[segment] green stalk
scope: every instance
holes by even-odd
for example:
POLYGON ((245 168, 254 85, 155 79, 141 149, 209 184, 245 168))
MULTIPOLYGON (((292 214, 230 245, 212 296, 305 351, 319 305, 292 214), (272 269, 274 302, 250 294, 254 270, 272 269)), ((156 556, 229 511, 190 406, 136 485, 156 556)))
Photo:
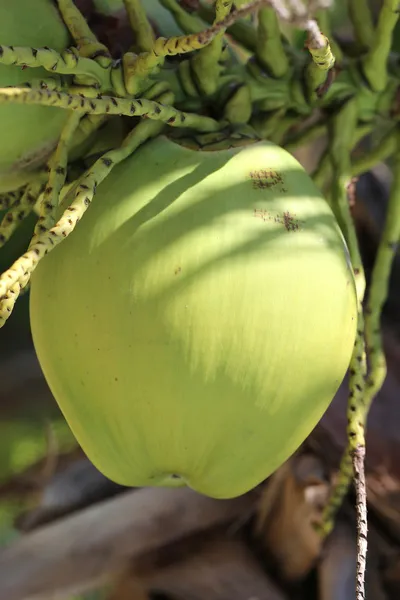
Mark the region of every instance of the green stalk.
MULTIPOLYGON (((344 232, 349 250, 356 282, 358 305, 358 328, 355 347, 350 366, 349 427, 354 434, 353 428, 354 415, 359 416, 365 384, 366 366, 364 336, 364 322, 362 305, 365 289, 365 279, 363 266, 359 250, 357 237, 349 207, 348 190, 351 180, 351 167, 350 154, 355 136, 355 128, 357 116, 357 104, 355 100, 350 100, 333 122, 332 133, 329 150, 333 170, 332 187, 332 201, 333 207, 340 217, 344 228, 344 232)), ((356 423, 356 436, 349 437, 349 444, 343 456, 337 482, 323 516, 323 531, 325 535, 329 534, 333 528, 335 516, 351 483, 353 473, 351 456, 355 437, 358 442, 364 436, 356 423)))
POLYGON ((35 48, 11 46, 0 46, 0 64, 8 66, 19 66, 24 68, 29 67, 34 68, 41 67, 54 74, 81 76, 88 77, 102 87, 102 89, 110 89, 110 77, 109 70, 103 68, 95 61, 88 58, 80 57, 76 48, 71 48, 64 51, 60 54, 54 50, 47 48, 35 48))
POLYGON ((68 153, 74 135, 79 125, 81 118, 81 114, 72 112, 67 121, 60 136, 56 149, 49 162, 50 171, 47 184, 43 195, 43 199, 40 205, 40 209, 39 218, 35 227, 32 243, 36 240, 39 235, 54 225, 55 213, 60 193, 64 185, 66 180, 68 161, 68 153))
POLYGON ((286 112, 286 108, 282 107, 267 114, 262 115, 253 117, 250 124, 258 134, 261 138, 270 140, 272 135, 276 131, 278 126, 282 121, 285 117, 286 112))
POLYGON ((363 310, 362 306, 365 290, 365 277, 354 224, 350 210, 349 202, 351 179, 351 151, 356 130, 358 110, 357 99, 349 100, 331 122, 330 154, 333 170, 332 199, 340 214, 353 268, 356 286, 358 306, 357 334, 349 371, 350 379, 350 389, 348 405, 348 444, 342 459, 336 485, 323 516, 323 532, 326 536, 332 529, 335 515, 347 492, 354 473, 357 501, 357 547, 358 553, 356 587, 357 600, 365 597, 364 586, 367 544, 367 528, 364 465, 365 443, 365 434, 364 427, 367 409, 364 402, 365 384, 367 369, 365 346, 365 331, 363 310))
POLYGON ((332 52, 329 40, 326 36, 321 35, 318 45, 311 42, 309 42, 308 47, 312 60, 308 65, 306 71, 306 80, 309 93, 311 98, 315 98, 318 90, 326 81, 330 70, 332 69, 335 63, 335 57, 332 52))
POLYGON ((399 17, 398 6, 398 0, 384 0, 383 5, 380 11, 378 22, 368 54, 364 57, 362 62, 364 73, 372 89, 378 92, 384 91, 387 85, 388 79, 388 60, 391 48, 393 32, 399 17))
POLYGON ((76 44, 80 56, 86 58, 92 58, 97 61, 102 66, 107 68, 111 64, 112 59, 108 49, 104 44, 100 43, 86 22, 83 16, 72 0, 57 0, 58 8, 69 31, 76 44))
POLYGON ((18 104, 38 104, 46 106, 54 106, 68 110, 77 111, 82 114, 130 116, 141 117, 153 120, 161 121, 171 126, 192 128, 198 131, 209 132, 221 130, 225 124, 204 116, 180 111, 169 105, 164 105, 150 100, 142 99, 136 100, 104 96, 94 99, 71 94, 38 90, 27 90, 23 88, 2 88, 0 92, 0 104, 10 102, 18 104))
POLYGON ((353 161, 352 170, 352 175, 356 176, 369 171, 377 164, 384 161, 396 151, 397 139, 398 134, 396 130, 387 134, 376 147, 368 150, 365 155, 362 156, 353 161))
POLYGON ((16 201, 20 201, 24 193, 25 187, 21 187, 14 191, 6 192, 0 194, 0 211, 8 210, 13 206, 16 201))
MULTIPOLYGON (((223 49, 223 40, 225 29, 223 28, 209 44, 197 52, 191 60, 192 69, 200 89, 205 95, 212 95, 217 91, 220 77, 223 68, 220 63, 223 49)), ((220 22, 229 15, 233 4, 233 0, 216 0, 215 10, 216 10, 214 25, 220 22)))
POLYGON ((136 46, 139 51, 150 52, 153 46, 154 40, 154 36, 153 31, 141 2, 141 0, 123 0, 130 24, 131 28, 135 35, 136 46))
POLYGON ((298 116, 293 114, 287 114, 277 122, 277 125, 270 134, 269 139, 278 145, 282 145, 285 137, 290 129, 294 125, 298 122, 298 116))
POLYGON ((353 26, 355 37, 361 49, 369 49, 373 44, 375 34, 371 11, 368 4, 368 0, 349 0, 348 8, 349 12, 349 16, 353 26))
MULTIPOLYGON (((227 27, 227 33, 232 36, 235 40, 237 42, 252 53, 256 53, 257 49, 257 38, 256 31, 252 24, 251 24, 246 21, 238 21, 227 27)), ((214 19, 214 13, 211 5, 200 1, 197 13, 199 17, 209 24, 212 24, 214 19)), ((162 0, 163 3, 166 0, 162 0)))
POLYGON ((333 37, 331 26, 331 22, 329 10, 325 9, 320 9, 317 13, 316 17, 321 30, 324 34, 330 41, 331 48, 334 56, 335 56, 336 62, 341 63, 343 59, 343 53, 340 47, 333 37))
MULTIPOLYGON (((192 34, 199 33, 204 30, 204 25, 203 21, 199 18, 189 13, 179 4, 177 0, 160 0, 160 4, 169 11, 175 20, 180 29, 187 34, 192 34)), ((213 17, 212 10, 210 6, 210 12, 213 17)), ((211 24, 213 20, 212 18, 211 24)))
POLYGON ((304 145, 316 140, 321 137, 326 133, 326 125, 323 121, 318 121, 305 129, 289 137, 289 138, 284 145, 286 149, 291 152, 304 145))
POLYGON ((25 188, 23 193, 19 198, 15 199, 12 205, 4 216, 0 224, 0 248, 5 245, 17 228, 23 221, 27 217, 30 215, 35 205, 36 201, 44 186, 44 182, 39 179, 38 180, 28 184, 25 188))
POLYGON ((389 280, 400 237, 400 128, 396 130, 396 150, 393 167, 394 180, 392 184, 385 224, 372 273, 369 295, 365 311, 366 315, 366 337, 370 366, 366 391, 364 396, 365 416, 373 400, 381 388, 386 377, 387 370, 385 356, 383 348, 380 322, 383 307, 387 297, 389 286, 389 280))
MULTIPOLYGON (((315 183, 322 191, 325 184, 330 181, 332 174, 332 166, 330 162, 329 148, 322 153, 319 163, 312 176, 315 183)), ((352 147, 356 146, 360 140, 372 131, 372 124, 366 124, 358 127, 354 135, 352 147)), ((358 167, 352 168, 351 171, 352 178, 356 175, 355 171, 358 167)))
POLYGON ((284 48, 278 19, 275 10, 270 7, 260 9, 258 16, 257 41, 257 50, 256 55, 260 63, 268 74, 275 78, 282 78, 287 74, 289 67, 289 61, 284 48))
POLYGON ((239 19, 252 14, 268 3, 268 0, 254 0, 247 3, 241 8, 231 12, 227 16, 210 27, 197 34, 171 37, 167 39, 161 37, 156 40, 152 49, 152 53, 155 58, 178 55, 199 50, 206 47, 218 36, 239 19))

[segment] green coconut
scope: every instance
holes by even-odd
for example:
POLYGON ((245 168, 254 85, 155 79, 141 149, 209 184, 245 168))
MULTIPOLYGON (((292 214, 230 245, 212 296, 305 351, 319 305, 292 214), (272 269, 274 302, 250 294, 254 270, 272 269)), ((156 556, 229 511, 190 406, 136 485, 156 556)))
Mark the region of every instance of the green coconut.
MULTIPOLYGON (((24 105, 2 104, 0 108, 0 126, 2 141, 0 148, 0 192, 16 188, 24 182, 24 174, 44 163, 55 146, 67 117, 67 111, 58 108, 35 105, 24 105)), ((70 45, 69 33, 53 0, 0 0, 0 45, 13 46, 25 46, 37 48, 47 46, 57 51, 61 51, 70 45)), ((28 68, 0 65, 0 87, 18 86, 38 80, 58 77, 41 68, 28 68)))
POLYGON ((327 409, 346 373, 353 348, 356 328, 356 292, 348 252, 338 224, 323 197, 299 163, 283 149, 268 142, 214 151, 196 151, 163 137, 149 142, 116 168, 99 187, 94 202, 73 233, 41 261, 31 280, 30 315, 34 344, 44 375, 76 438, 95 465, 112 480, 130 486, 185 484, 201 493, 216 498, 238 497, 269 476, 299 447, 327 409))

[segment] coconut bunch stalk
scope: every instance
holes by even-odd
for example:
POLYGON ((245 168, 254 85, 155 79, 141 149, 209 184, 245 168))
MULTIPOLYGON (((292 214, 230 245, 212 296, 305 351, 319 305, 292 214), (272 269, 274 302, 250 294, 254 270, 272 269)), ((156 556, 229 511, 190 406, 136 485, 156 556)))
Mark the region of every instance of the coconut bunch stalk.
MULTIPOLYGON (((387 373, 380 332, 380 317, 400 231, 399 198, 398 62, 390 49, 398 14, 395 0, 385 0, 375 23, 365 2, 352 3, 349 13, 356 43, 350 54, 331 34, 329 8, 325 3, 279 2, 272 0, 197 2, 98 2, 95 10, 104 15, 124 10, 133 34, 132 46, 116 58, 72 0, 18 0, 0 27, 0 77, 5 76, 0 93, 0 115, 7 133, 0 164, 1 202, 6 211, 0 230, 0 242, 5 245, 26 215, 34 211, 38 219, 26 252, 0 276, 0 326, 5 325, 19 296, 30 286, 30 322, 37 355, 51 390, 80 445, 96 467, 116 483, 129 486, 188 486, 209 497, 237 498, 262 482, 292 456, 323 416, 348 370, 349 376, 348 445, 320 533, 326 537, 354 475, 356 485, 358 517, 357 599, 363 597, 367 523, 364 472, 364 430, 369 407, 387 373), (355 176, 386 159, 394 176, 387 220, 366 301, 364 271, 351 212, 355 176), (311 176, 292 155, 293 151, 323 136, 328 144, 311 176), (368 136, 374 147, 364 155, 354 151, 368 136), (166 17, 174 22, 178 31, 162 34, 166 17)), ((0 3, 0 13, 10 9, 7 2, 0 3)))

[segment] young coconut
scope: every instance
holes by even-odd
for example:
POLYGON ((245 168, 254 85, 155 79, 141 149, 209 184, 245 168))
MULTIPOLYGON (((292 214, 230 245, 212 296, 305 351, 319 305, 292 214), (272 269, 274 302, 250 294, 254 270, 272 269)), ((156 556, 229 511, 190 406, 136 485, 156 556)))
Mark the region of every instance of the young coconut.
MULTIPOLYGON (((0 104, 0 127, 3 142, 0 147, 0 192, 16 189, 28 178, 30 171, 44 164, 54 148, 68 116, 67 111, 58 108, 35 105, 18 106, 11 104, 0 104)), ((0 55, 3 54, 2 46, 19 46, 37 48, 47 46, 57 51, 63 51, 70 43, 69 34, 54 2, 49 0, 0 0, 0 55)), ((0 87, 15 86, 38 83, 39 81, 51 78, 57 80, 57 75, 40 68, 23 68, 15 65, 9 66, 0 64, 0 87)))
POLYGON ((229 498, 243 494, 269 476, 300 446, 326 410, 347 371, 355 339, 357 309, 355 285, 346 245, 331 210, 301 165, 286 150, 266 141, 211 151, 196 151, 163 137, 150 141, 113 170, 98 189, 95 200, 72 235, 43 258, 33 275, 30 302, 31 325, 36 352, 48 383, 76 437, 91 460, 106 476, 118 483, 135 486, 187 484, 196 491, 215 498, 229 498))

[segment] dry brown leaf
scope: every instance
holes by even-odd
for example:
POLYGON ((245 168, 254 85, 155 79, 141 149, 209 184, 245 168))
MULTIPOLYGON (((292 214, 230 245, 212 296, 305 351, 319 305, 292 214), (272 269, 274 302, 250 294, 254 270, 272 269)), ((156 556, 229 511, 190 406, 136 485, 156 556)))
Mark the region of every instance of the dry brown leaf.
POLYGON ((325 479, 323 466, 321 460, 309 454, 301 454, 292 458, 275 473, 266 487, 258 507, 259 518, 256 527, 256 532, 268 554, 272 557, 283 577, 290 581, 300 580, 306 576, 314 566, 321 552, 323 541, 315 526, 320 522, 322 511, 328 497, 330 487, 325 479))

